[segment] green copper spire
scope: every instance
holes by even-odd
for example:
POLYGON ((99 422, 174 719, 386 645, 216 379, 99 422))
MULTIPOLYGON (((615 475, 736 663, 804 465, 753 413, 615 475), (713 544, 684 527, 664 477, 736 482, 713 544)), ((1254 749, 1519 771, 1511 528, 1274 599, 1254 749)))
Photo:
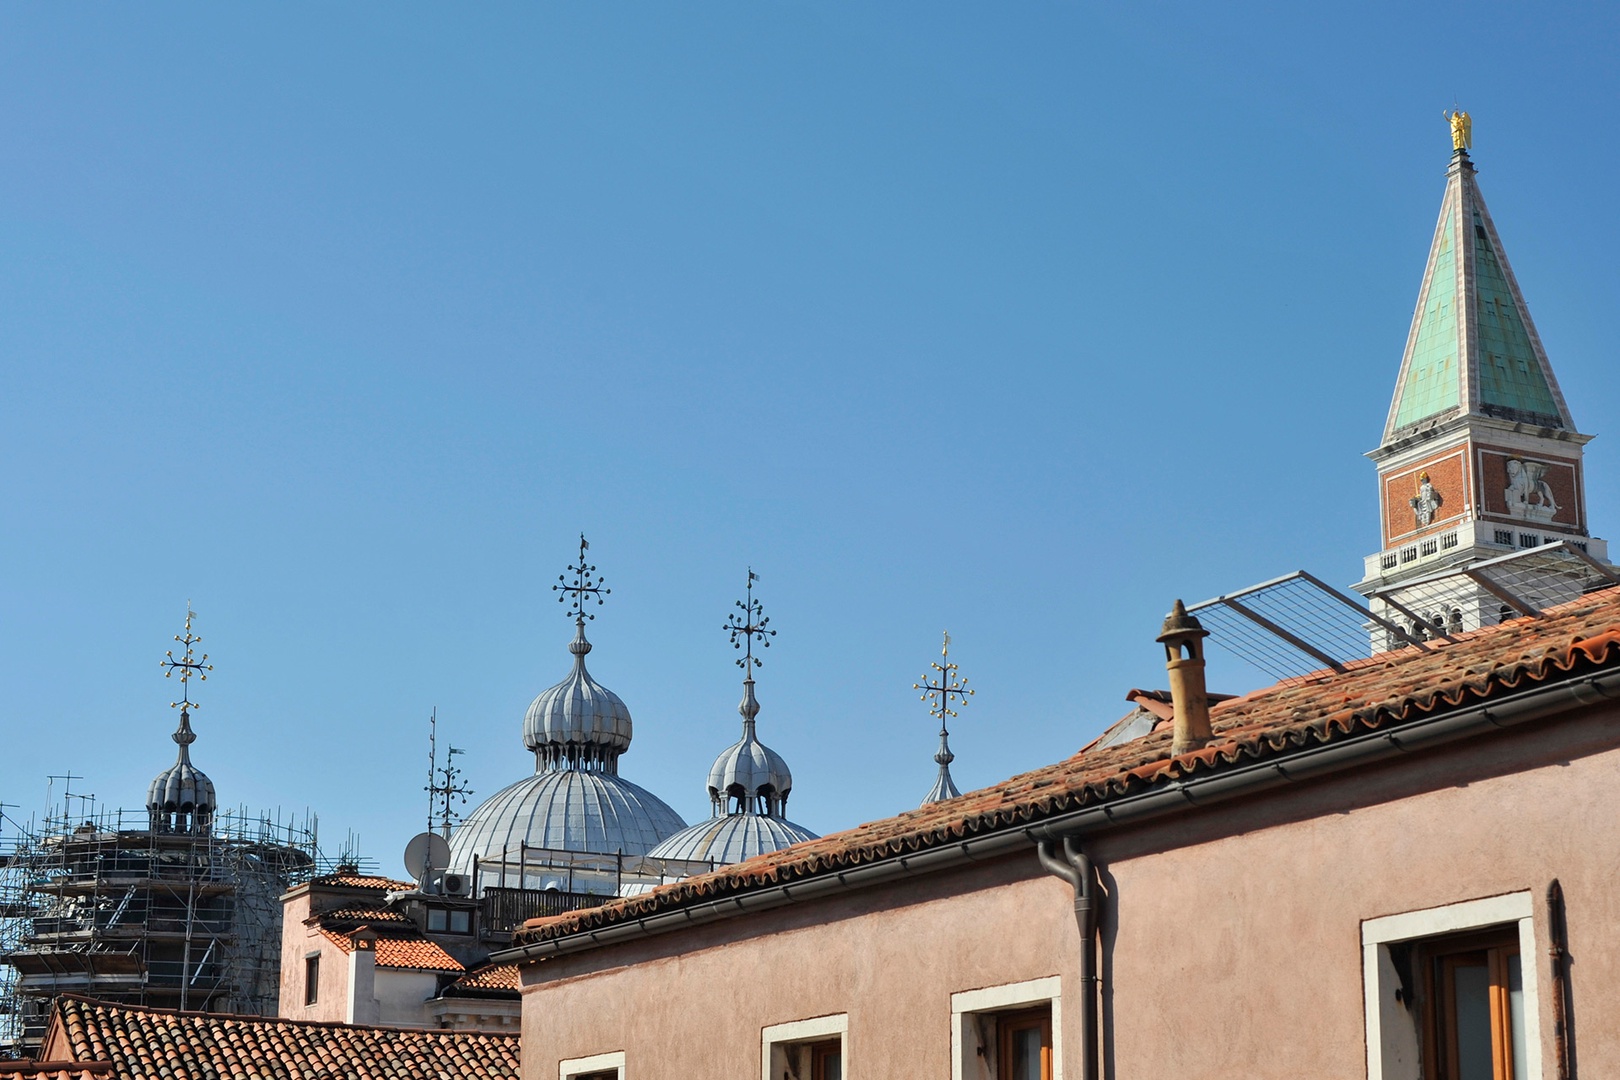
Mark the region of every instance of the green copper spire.
POLYGON ((1575 429, 1479 189, 1467 149, 1455 149, 1447 176, 1447 186, 1385 431, 1386 445, 1415 424, 1470 413, 1571 432, 1575 429))

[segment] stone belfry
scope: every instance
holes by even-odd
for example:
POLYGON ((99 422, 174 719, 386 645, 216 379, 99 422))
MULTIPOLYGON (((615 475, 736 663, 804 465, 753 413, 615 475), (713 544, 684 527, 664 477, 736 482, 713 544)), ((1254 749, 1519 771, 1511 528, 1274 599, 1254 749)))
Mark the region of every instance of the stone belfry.
MULTIPOLYGON (((1480 191, 1469 152, 1471 125, 1466 112, 1452 115, 1453 150, 1440 212, 1381 443, 1368 454, 1379 470, 1381 549, 1369 557, 1358 590, 1370 597, 1373 609, 1406 626, 1422 619, 1421 631, 1463 632, 1521 615, 1477 577, 1443 572, 1466 568, 1512 553, 1564 541, 1606 563, 1606 544, 1588 532, 1582 454, 1590 437, 1577 431, 1480 191)), ((1513 561, 1514 587, 1538 608, 1573 599, 1591 584, 1591 568, 1566 552, 1554 551, 1513 561)), ((1374 629, 1374 651, 1396 644, 1374 629)))

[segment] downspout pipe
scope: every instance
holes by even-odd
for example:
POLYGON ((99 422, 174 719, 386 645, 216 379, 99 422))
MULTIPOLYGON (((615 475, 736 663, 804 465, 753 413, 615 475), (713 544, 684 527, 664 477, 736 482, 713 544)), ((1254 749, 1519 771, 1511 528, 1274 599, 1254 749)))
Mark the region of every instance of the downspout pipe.
POLYGON ((1040 842, 1037 851, 1040 862, 1049 872, 1067 881, 1074 891, 1074 910, 1082 941, 1080 953, 1082 1080, 1097 1080, 1099 1064, 1099 1004, 1096 937, 1099 912, 1097 879, 1091 859, 1080 847, 1075 837, 1066 835, 1061 842, 1062 860, 1057 857, 1057 846, 1051 839, 1040 842))

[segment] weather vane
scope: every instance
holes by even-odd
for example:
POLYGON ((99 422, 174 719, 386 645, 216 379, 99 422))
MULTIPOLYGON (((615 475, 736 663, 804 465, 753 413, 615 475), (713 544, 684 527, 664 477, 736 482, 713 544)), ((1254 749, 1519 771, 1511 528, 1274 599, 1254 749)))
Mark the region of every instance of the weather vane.
POLYGON ((596 574, 597 567, 587 563, 585 557, 589 546, 582 532, 580 539, 580 552, 578 564, 568 566, 567 570, 575 575, 572 585, 568 581, 567 575, 559 575, 559 584, 551 587, 560 594, 557 601, 573 600, 568 615, 577 621, 594 620, 595 616, 584 609, 593 597, 599 606, 604 602, 603 597, 611 593, 611 589, 603 587, 606 579, 596 574))
POLYGON ((951 639, 947 630, 943 635, 942 662, 931 663, 931 668, 938 673, 938 682, 929 682, 927 675, 923 683, 914 683, 913 688, 925 691, 919 699, 930 704, 929 714, 941 721, 941 736, 947 734, 947 720, 958 715, 951 705, 954 697, 958 704, 965 704, 967 698, 976 692, 967 687, 967 679, 958 677, 958 665, 949 661, 948 652, 951 639))
POLYGON ((960 794, 949 773, 949 765, 955 758, 948 745, 948 720, 959 715, 952 707, 953 697, 958 705, 963 704, 975 691, 967 686, 968 679, 958 677, 958 665, 949 661, 948 654, 951 641, 950 634, 946 630, 943 634, 941 661, 932 663, 931 667, 938 675, 938 682, 930 681, 927 675, 922 683, 914 683, 913 688, 924 691, 919 699, 930 704, 929 714, 940 721, 940 746, 934 758, 940 768, 939 775, 924 804, 955 797, 960 794))
POLYGON ((734 649, 745 649, 745 656, 735 661, 738 666, 751 673, 751 668, 761 666, 762 661, 752 656, 752 646, 756 639, 765 647, 769 647, 771 639, 778 631, 767 629, 770 618, 763 615, 761 603, 752 598, 752 585, 760 579, 749 567, 748 571, 746 601, 736 601, 735 606, 743 612, 741 618, 734 612, 730 614, 723 628, 728 632, 734 649))
POLYGON ((199 707, 198 703, 189 701, 189 680, 194 674, 202 681, 206 681, 208 672, 214 670, 205 652, 200 658, 194 657, 194 646, 201 644, 202 638, 192 634, 192 621, 196 616, 188 601, 184 635, 174 637, 175 642, 185 645, 183 657, 179 660, 174 659, 172 651, 167 651, 165 658, 159 665, 165 668, 165 678, 172 677, 178 670, 182 688, 182 701, 170 703, 171 707, 177 707, 185 711, 199 707))

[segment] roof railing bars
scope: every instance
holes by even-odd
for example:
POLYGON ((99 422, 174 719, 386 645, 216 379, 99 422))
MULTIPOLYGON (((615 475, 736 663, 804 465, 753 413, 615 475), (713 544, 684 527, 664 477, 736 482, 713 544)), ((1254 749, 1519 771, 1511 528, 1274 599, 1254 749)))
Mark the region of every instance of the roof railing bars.
POLYGON ((1429 648, 1423 641, 1398 624, 1373 612, 1366 606, 1327 584, 1308 572, 1300 570, 1293 575, 1309 582, 1317 588, 1355 611, 1360 615, 1372 621, 1423 651, 1429 651, 1429 648))
MULTIPOLYGON (((1453 641, 1452 635, 1447 632, 1444 627, 1436 626, 1423 616, 1393 598, 1392 593, 1397 590, 1392 589, 1391 593, 1377 592, 1371 594, 1385 603, 1399 611, 1417 625, 1425 627, 1426 631, 1441 637, 1448 641, 1453 641)), ((1403 634, 1410 641, 1411 635, 1403 634)), ((1410 585, 1404 585, 1397 588, 1406 588, 1410 585)))
POLYGON ((1601 562, 1569 541, 1560 541, 1559 543, 1567 552, 1583 562, 1612 583, 1620 583, 1620 574, 1616 573, 1614 569, 1601 562))
POLYGON ((1524 615, 1534 618, 1542 617, 1541 610, 1497 582, 1481 571, 1481 567, 1463 568, 1460 573, 1475 582, 1487 591, 1524 615))
POLYGON ((1336 659, 1307 641, 1229 596, 1220 596, 1212 602, 1227 607, 1307 655, 1312 657, 1337 672, 1345 672, 1345 666, 1336 659))

